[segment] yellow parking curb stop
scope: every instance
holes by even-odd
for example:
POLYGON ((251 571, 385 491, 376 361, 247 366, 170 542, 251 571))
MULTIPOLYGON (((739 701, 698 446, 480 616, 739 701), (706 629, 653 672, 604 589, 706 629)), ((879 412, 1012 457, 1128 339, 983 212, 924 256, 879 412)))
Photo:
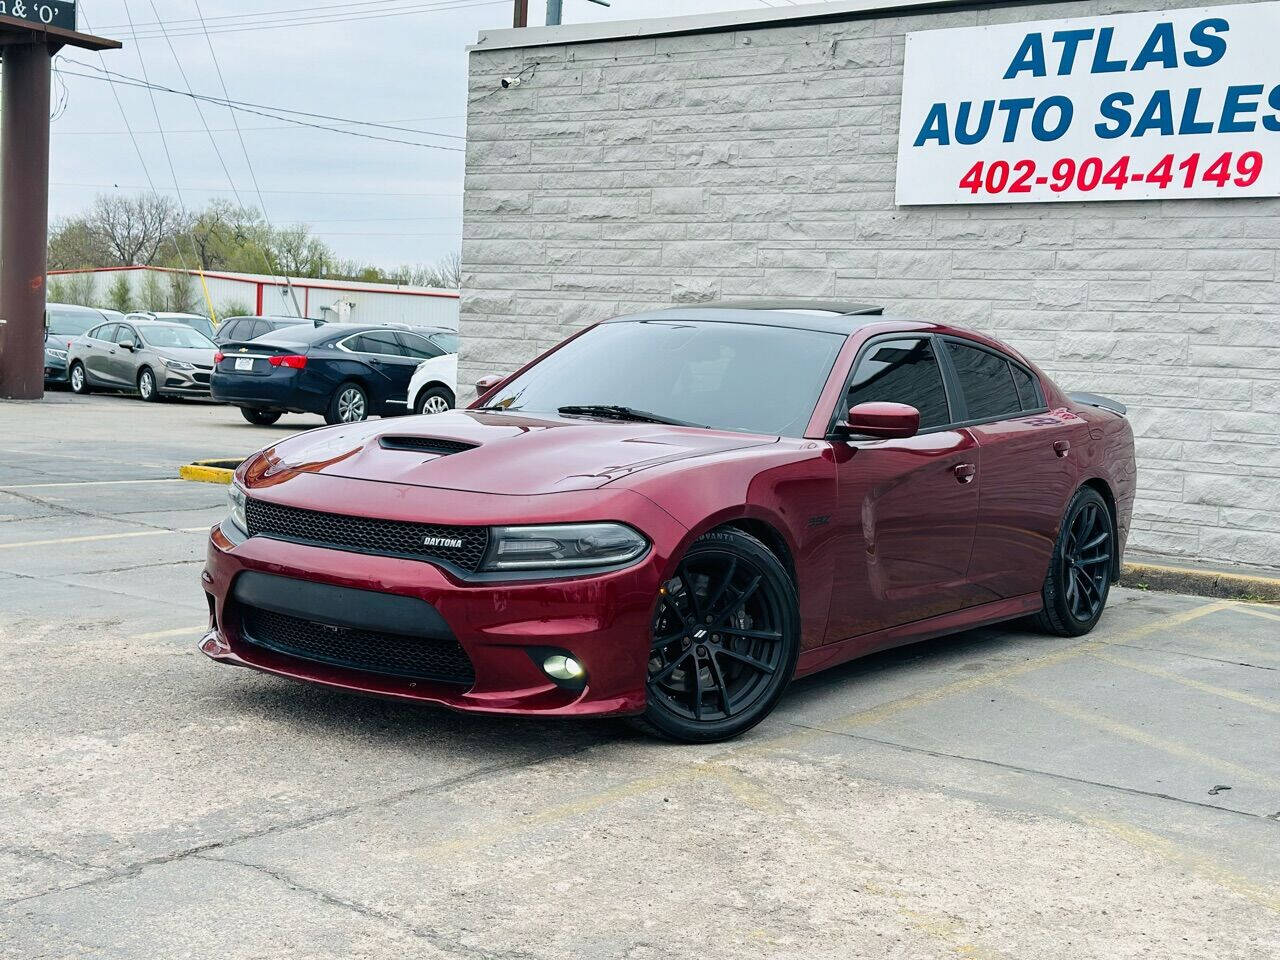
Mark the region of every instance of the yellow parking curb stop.
POLYGON ((198 460, 179 468, 179 477, 189 481, 229 485, 234 475, 234 471, 244 460, 236 458, 198 460))

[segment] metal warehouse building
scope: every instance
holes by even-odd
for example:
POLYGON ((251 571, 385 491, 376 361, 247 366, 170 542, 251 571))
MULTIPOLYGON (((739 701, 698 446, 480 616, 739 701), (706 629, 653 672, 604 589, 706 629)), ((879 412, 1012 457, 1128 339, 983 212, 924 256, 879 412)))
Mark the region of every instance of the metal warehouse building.
POLYGON ((49 279, 50 299, 55 299, 59 287, 76 287, 77 301, 105 307, 109 301, 109 289, 122 275, 128 278, 134 309, 145 309, 150 285, 156 295, 169 298, 173 277, 186 277, 185 292, 190 299, 188 310, 207 314, 209 299, 219 316, 228 309, 253 315, 302 316, 334 322, 391 323, 458 329, 459 295, 455 290, 350 281, 335 281, 206 270, 202 277, 195 271, 146 266, 101 268, 77 271, 51 271, 49 279))
POLYGON ((509 370, 593 320, 657 305, 749 297, 818 296, 881 303, 894 314, 951 321, 993 333, 1023 350, 1068 389, 1097 391, 1126 401, 1137 436, 1141 484, 1130 548, 1167 556, 1280 565, 1280 146, 1280 2, 1201 8, 1155 0, 1044 3, 840 2, 668 19, 486 32, 471 50, 464 240, 463 379, 509 370))

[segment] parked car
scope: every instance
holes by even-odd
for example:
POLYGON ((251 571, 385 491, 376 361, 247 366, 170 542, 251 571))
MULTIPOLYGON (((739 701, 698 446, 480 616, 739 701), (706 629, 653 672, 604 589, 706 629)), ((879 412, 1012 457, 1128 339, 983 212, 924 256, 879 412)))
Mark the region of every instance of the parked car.
POLYGON ((126 318, 131 321, 136 320, 149 320, 183 324, 196 330, 210 340, 214 339, 216 332, 215 326, 209 317, 197 314, 170 312, 157 312, 147 311, 130 313, 126 318))
POLYGON ((1136 479, 1133 434, 1121 404, 1088 394, 1068 395, 1021 353, 987 336, 948 325, 882 317, 876 307, 808 302, 662 310, 600 323, 560 344, 511 376, 481 380, 479 400, 462 412, 309 432, 277 442, 236 471, 228 517, 213 530, 204 577, 212 618, 200 648, 215 660, 330 686, 478 712, 546 716, 627 715, 666 737, 701 743, 739 735, 771 712, 790 680, 881 649, 1028 615, 1049 633, 1072 637, 1089 632, 1102 615, 1129 531, 1136 479))
POLYGON ((408 412, 408 386, 420 362, 437 355, 439 349, 426 336, 401 327, 334 324, 326 325, 292 325, 249 341, 235 341, 221 345, 212 381, 212 398, 240 407, 246 421, 264 426, 276 422, 284 412, 321 414, 330 424, 362 421, 372 415, 392 416, 408 412))
POLYGON ((46 384, 65 384, 67 380, 67 351, 71 340, 107 319, 122 319, 122 315, 112 311, 108 311, 72 304, 48 303, 46 307, 44 380, 46 384))
POLYGON ((284 316, 254 317, 225 317, 218 326, 213 339, 219 345, 234 341, 246 341, 255 339, 270 332, 294 325, 314 325, 315 321, 309 318, 289 317, 284 316))
POLYGON ((85 394, 94 389, 136 390, 144 401, 157 401, 166 396, 207 396, 216 347, 206 336, 186 325, 139 318, 135 313, 123 321, 102 323, 70 341, 67 358, 70 384, 74 393, 85 394))
POLYGON ((407 406, 416 414, 433 414, 455 408, 457 392, 458 334, 447 329, 425 335, 436 355, 421 361, 411 379, 408 393, 407 406))

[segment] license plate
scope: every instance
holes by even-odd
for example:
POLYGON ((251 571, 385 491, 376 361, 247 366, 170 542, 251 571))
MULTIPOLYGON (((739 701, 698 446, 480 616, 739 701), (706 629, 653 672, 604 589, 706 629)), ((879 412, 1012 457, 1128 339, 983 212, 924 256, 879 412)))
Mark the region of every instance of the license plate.
POLYGON ((254 358, 236 358, 235 367, 236 371, 252 370, 254 365, 254 358))

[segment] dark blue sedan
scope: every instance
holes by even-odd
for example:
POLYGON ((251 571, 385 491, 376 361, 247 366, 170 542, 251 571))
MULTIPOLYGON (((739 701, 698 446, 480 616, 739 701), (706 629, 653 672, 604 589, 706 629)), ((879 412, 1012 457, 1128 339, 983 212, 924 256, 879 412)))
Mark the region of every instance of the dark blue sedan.
POLYGON ((410 381, 420 361, 440 354, 423 335, 406 329, 347 324, 318 325, 298 325, 286 327, 249 341, 235 341, 221 344, 211 381, 212 399, 238 406, 247 421, 260 425, 274 424, 285 412, 321 414, 330 424, 362 421, 372 415, 390 416, 407 413, 407 394, 410 381))

